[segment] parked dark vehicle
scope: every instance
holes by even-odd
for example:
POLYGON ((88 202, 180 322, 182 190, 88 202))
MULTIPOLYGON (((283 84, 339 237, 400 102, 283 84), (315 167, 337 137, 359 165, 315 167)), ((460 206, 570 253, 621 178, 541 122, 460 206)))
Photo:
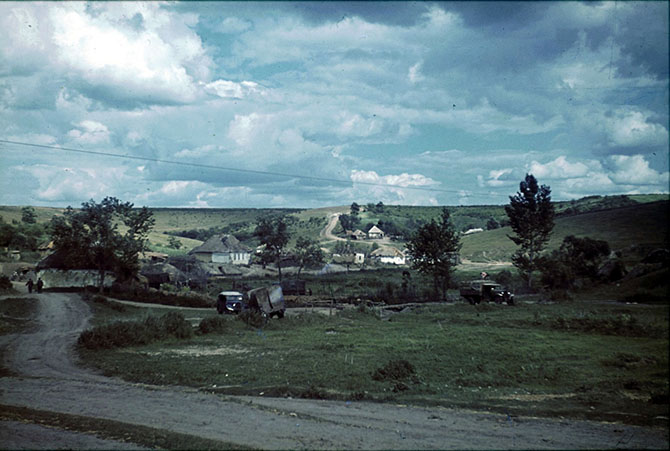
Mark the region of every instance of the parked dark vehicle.
POLYGON ((503 286, 494 282, 487 280, 473 280, 461 286, 460 291, 460 295, 472 304, 478 304, 483 301, 488 302, 505 303, 509 305, 514 305, 514 295, 512 292, 505 290, 503 286))
POLYGON ((224 291, 218 294, 216 307, 219 314, 225 313, 230 314, 238 314, 246 308, 244 300, 244 296, 242 293, 235 291, 224 291))
POLYGON ((279 318, 283 318, 285 314, 285 304, 282 289, 280 285, 273 285, 274 286, 254 289, 244 294, 236 291, 224 291, 220 293, 217 298, 217 310, 219 314, 227 313, 230 314, 237 314, 247 310, 258 311, 263 315, 269 317, 277 316, 279 318))

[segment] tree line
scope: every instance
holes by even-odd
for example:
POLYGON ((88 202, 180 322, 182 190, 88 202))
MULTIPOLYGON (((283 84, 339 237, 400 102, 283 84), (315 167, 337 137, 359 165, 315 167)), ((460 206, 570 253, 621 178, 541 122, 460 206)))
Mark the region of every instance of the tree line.
MULTIPOLYGON (((92 200, 83 203, 79 211, 68 207, 63 215, 53 217, 48 227, 56 250, 65 268, 93 268, 98 271, 102 290, 106 271, 115 271, 118 280, 130 279, 139 271, 138 254, 147 249, 149 233, 155 221, 148 207, 136 209, 132 203, 124 202, 112 197, 107 197, 98 203, 92 200), (125 230, 118 229, 121 223, 125 230)), ((551 188, 540 184, 532 174, 527 174, 505 209, 512 232, 508 237, 518 246, 511 260, 530 289, 534 284, 534 273, 541 272, 541 283, 546 286, 567 286, 577 275, 596 278, 598 264, 610 251, 608 243, 588 238, 567 237, 560 248, 550 254, 545 253, 554 225, 555 210, 551 198, 551 188)), ((413 269, 432 277, 435 295, 444 299, 451 284, 461 245, 459 232, 455 229, 449 209, 444 208, 439 218, 423 223, 411 235, 406 245, 413 269)), ((262 245, 260 256, 262 264, 275 263, 281 280, 282 260, 289 252, 299 266, 298 275, 303 268, 324 263, 324 255, 317 241, 300 236, 291 250, 287 248, 290 236, 286 217, 271 217, 258 219, 252 234, 262 245)), ((34 210, 24 209, 23 221, 25 228, 35 223, 34 210)), ((16 236, 14 229, 9 233, 8 223, 0 222, 0 238, 7 241, 9 235, 16 236)), ((357 217, 360 208, 355 202, 351 208, 351 217, 357 217)), ((385 207, 380 203, 367 206, 383 213, 385 207)))

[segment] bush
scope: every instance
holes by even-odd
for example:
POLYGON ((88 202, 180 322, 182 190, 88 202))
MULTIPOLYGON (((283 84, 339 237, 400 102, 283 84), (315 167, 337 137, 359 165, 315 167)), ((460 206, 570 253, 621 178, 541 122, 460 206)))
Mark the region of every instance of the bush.
POLYGON ((190 293, 166 293, 161 291, 151 290, 136 290, 124 289, 115 285, 112 297, 127 300, 145 303, 153 303, 165 305, 199 308, 208 308, 212 307, 213 301, 209 298, 190 293))
POLYGON ((260 328, 267 324, 268 319, 266 314, 257 310, 247 310, 242 312, 238 316, 238 318, 246 323, 246 324, 255 328, 260 328))
POLYGON ((173 337, 181 339, 190 338, 193 334, 193 330, 189 322, 179 312, 170 312, 160 317, 149 316, 143 321, 119 321, 106 325, 96 327, 82 332, 78 340, 78 344, 88 349, 107 349, 148 344, 152 342, 173 337))
POLYGON ((228 329, 228 321, 226 318, 219 316, 213 316, 202 319, 199 325, 198 329, 201 334, 218 333, 225 333, 228 329))
POLYGON ((375 370, 372 376, 372 379, 378 381, 391 381, 396 382, 401 381, 412 380, 416 378, 414 366, 409 361, 402 359, 400 360, 391 360, 384 366, 375 370))
POLYGON ((8 291, 12 289, 12 284, 10 278, 5 275, 0 275, 0 291, 8 291))

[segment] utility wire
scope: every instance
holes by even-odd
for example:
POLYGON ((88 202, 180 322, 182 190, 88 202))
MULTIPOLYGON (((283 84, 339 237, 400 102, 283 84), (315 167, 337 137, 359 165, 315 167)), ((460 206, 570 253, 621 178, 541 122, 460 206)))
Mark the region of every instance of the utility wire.
MULTIPOLYGON (((113 153, 47 145, 0 139, 0 143, 10 144, 31 147, 65 151, 91 155, 110 157, 184 166, 207 169, 231 171, 234 172, 302 179, 323 182, 328 182, 344 184, 353 184, 424 191, 461 194, 462 190, 454 190, 416 186, 403 186, 403 185, 339 179, 286 173, 248 169, 244 169, 231 167, 161 159, 155 158, 113 153)), ((501 194, 491 193, 482 194, 467 192, 467 197, 479 197, 502 196, 501 194)))

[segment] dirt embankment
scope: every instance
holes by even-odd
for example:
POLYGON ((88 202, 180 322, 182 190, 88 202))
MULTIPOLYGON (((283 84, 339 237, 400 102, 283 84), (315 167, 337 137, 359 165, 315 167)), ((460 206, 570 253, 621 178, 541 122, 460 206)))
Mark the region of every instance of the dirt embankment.
MULTIPOLYGON (((476 448, 667 448, 668 442, 667 431, 616 424, 531 418, 511 418, 503 415, 439 408, 426 408, 359 402, 322 401, 257 397, 223 397, 189 388, 148 386, 105 377, 77 366, 72 348, 79 334, 86 326, 91 315, 88 306, 73 294, 47 293, 37 296, 39 303, 37 327, 29 333, 11 337, 5 351, 7 365, 20 376, 0 378, 0 404, 120 421, 129 424, 147 426, 256 448, 279 449, 391 449, 476 448)), ((37 427, 29 442, 21 443, 21 434, 8 434, 9 422, 3 422, 0 431, 0 448, 41 447, 94 447, 66 440, 65 435, 44 434, 42 442, 37 427)), ((102 447, 121 448, 113 443, 102 447)))

